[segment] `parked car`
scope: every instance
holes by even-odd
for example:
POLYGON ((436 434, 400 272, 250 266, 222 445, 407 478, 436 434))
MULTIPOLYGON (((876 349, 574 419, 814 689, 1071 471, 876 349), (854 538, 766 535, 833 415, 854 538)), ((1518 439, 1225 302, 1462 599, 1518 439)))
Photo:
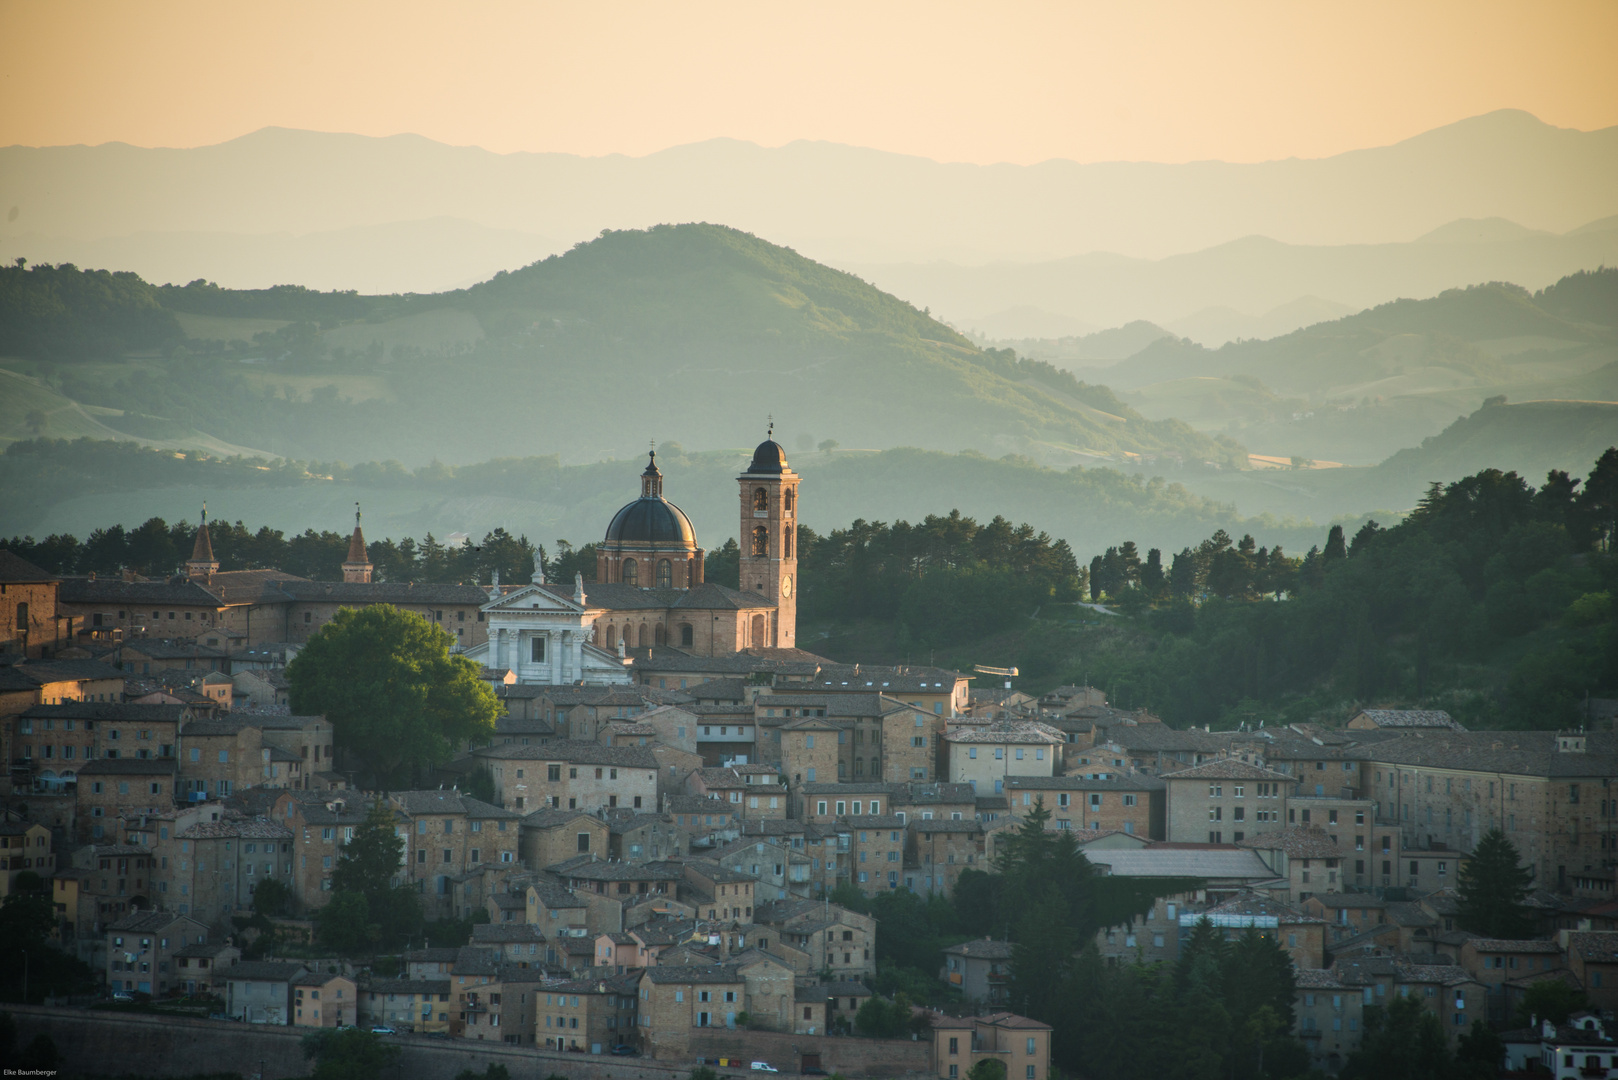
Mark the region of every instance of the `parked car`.
POLYGON ((826 1071, 822 1068, 814 1066, 810 1066, 802 1069, 801 1074, 807 1076, 823 1076, 827 1075, 826 1071))
POLYGON ((754 1071, 770 1073, 776 1073, 780 1071, 768 1063, 761 1061, 755 1061, 751 1063, 751 1070, 754 1071))
POLYGON ((370 1029, 372 1034, 387 1035, 392 1035, 396 1034, 395 1030, 390 1027, 377 1025, 379 1026, 374 1026, 370 1029))
POLYGON ((134 993, 126 990, 117 990, 112 993, 112 1000, 122 1002, 133 1002, 135 999, 134 993))
POLYGON ((619 1044, 611 1048, 611 1054, 618 1056, 638 1056, 639 1051, 634 1046, 627 1044, 619 1044))

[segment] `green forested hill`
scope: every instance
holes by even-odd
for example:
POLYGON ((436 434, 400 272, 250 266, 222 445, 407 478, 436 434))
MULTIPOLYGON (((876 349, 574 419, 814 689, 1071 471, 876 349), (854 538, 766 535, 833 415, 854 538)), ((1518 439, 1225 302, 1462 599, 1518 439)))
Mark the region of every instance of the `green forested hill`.
POLYGON ((82 274, 70 267, 0 268, 0 309, 7 317, 0 349, 25 358, 22 370, 75 403, 137 414, 141 428, 163 420, 237 444, 297 458, 467 462, 495 456, 558 453, 571 462, 627 455, 654 437, 708 449, 757 441, 771 415, 790 446, 814 446, 827 439, 859 447, 917 446, 1005 453, 1038 445, 1103 455, 1130 452, 1237 464, 1241 450, 1172 420, 1148 421, 1101 388, 1086 386, 1055 367, 980 348, 923 312, 858 279, 736 230, 709 224, 610 232, 573 250, 464 290, 428 296, 367 297, 286 287, 252 291, 222 290, 205 282, 155 288, 130 275, 82 274))
MULTIPOLYGON (((1200 430, 1233 438, 1256 453, 1369 466, 1385 460, 1395 448, 1415 446, 1491 398, 1612 401, 1618 398, 1618 268, 1576 273, 1534 294, 1509 284, 1493 283, 1448 291, 1427 300, 1400 300, 1266 341, 1237 341, 1212 350, 1182 339, 1161 339, 1127 360, 1094 374, 1146 416, 1183 418, 1200 430)), ((1462 474, 1495 462, 1485 455, 1463 463, 1462 474)))

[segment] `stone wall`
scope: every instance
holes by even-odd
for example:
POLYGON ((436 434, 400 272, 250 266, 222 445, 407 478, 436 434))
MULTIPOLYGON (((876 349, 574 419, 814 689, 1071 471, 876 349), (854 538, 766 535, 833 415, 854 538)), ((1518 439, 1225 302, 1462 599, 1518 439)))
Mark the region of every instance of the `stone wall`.
MULTIPOLYGON (((48 1033, 64 1056, 62 1075, 90 1073, 180 1076, 206 1072, 234 1071, 250 1079, 262 1070, 265 1080, 307 1076, 311 1067, 301 1053, 304 1030, 238 1023, 51 1007, 7 1006, 18 1024, 19 1044, 25 1044, 40 1032, 48 1033)), ((491 1062, 504 1063, 514 1076, 538 1078, 555 1073, 573 1080, 684 1080, 696 1063, 660 1064, 643 1059, 561 1053, 487 1042, 429 1040, 422 1037, 400 1036, 388 1039, 403 1049, 399 1074, 415 1080, 451 1080, 465 1068, 480 1071, 491 1062)), ((692 1057, 739 1059, 743 1064, 719 1070, 730 1080, 747 1080, 746 1066, 753 1060, 768 1061, 784 1074, 796 1072, 804 1053, 820 1053, 822 1068, 855 1076, 896 1077, 929 1069, 928 1042, 717 1030, 692 1037, 692 1057)))
POLYGON ((805 1054, 820 1054, 820 1068, 828 1073, 839 1072, 851 1076, 875 1076, 888 1077, 926 1073, 930 1067, 930 1043, 922 1040, 896 1039, 875 1039, 846 1036, 817 1036, 724 1029, 710 1029, 692 1035, 690 1040, 691 1054, 711 1061, 720 1058, 741 1060, 743 1070, 754 1060, 767 1062, 783 1073, 797 1073, 805 1054))

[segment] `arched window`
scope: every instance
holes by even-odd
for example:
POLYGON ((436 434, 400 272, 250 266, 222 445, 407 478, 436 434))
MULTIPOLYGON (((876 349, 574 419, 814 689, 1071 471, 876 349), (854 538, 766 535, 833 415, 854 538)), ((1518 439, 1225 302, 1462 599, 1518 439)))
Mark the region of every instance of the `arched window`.
POLYGON ((696 583, 695 579, 696 575, 696 561, 693 559, 687 561, 685 574, 686 578, 685 583, 685 588, 693 588, 696 583))
POLYGON ((784 510, 787 515, 791 515, 794 511, 795 503, 795 491, 789 487, 784 494, 784 510))
POLYGON ((672 567, 669 559, 660 559, 657 565, 656 574, 656 585, 660 588, 668 588, 672 586, 672 567))
POLYGON ((16 609, 16 617, 15 629, 25 631, 29 629, 29 606, 27 602, 18 602, 16 609))
POLYGON ((656 645, 661 646, 666 644, 666 630, 663 624, 658 624, 655 628, 654 637, 656 645))
POLYGON ((680 625, 680 644, 685 647, 690 647, 694 645, 694 628, 690 623, 685 623, 680 625))
POLYGON ((792 558, 792 545, 793 529, 789 526, 783 530, 783 557, 788 558, 792 558))
POLYGON ((618 642, 618 638, 616 629, 612 624, 608 624, 606 628, 606 635, 602 646, 610 650, 615 649, 618 642))
POLYGON ((754 528, 752 536, 752 555, 756 557, 765 557, 768 553, 768 533, 765 526, 761 525, 754 528))
POLYGON ((622 573, 621 577, 622 583, 633 586, 638 584, 638 568, 636 560, 632 559, 624 559, 622 566, 622 573))
POLYGON ((768 509, 766 488, 759 487, 755 489, 753 496, 753 507, 755 511, 765 511, 768 509))
POLYGON ((753 647, 762 647, 767 645, 765 630, 765 617, 761 614, 757 614, 752 617, 751 624, 751 643, 753 647))
POLYGON ((650 631, 647 625, 643 623, 639 629, 638 641, 639 647, 643 648, 650 647, 652 643, 650 631))

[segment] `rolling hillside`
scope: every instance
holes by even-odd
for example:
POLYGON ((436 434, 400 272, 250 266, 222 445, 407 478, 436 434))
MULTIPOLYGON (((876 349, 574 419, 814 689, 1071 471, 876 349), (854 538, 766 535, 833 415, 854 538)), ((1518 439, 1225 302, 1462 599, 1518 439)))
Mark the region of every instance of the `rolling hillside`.
POLYGON ((1618 400, 1618 268, 1571 275, 1536 293, 1499 282, 1448 291, 1428 300, 1401 300, 1265 341, 1241 341, 1211 350, 1184 339, 1160 338, 1126 360, 1090 375, 1112 387, 1145 416, 1183 418, 1203 431, 1225 433, 1260 454, 1295 455, 1368 466, 1440 432, 1458 415, 1469 415, 1486 399, 1502 395, 1512 400, 1618 400))
POLYGON ((1103 388, 1087 386, 1056 368, 979 347, 916 308, 848 275, 736 230, 706 224, 609 232, 570 251, 463 290, 435 295, 374 297, 284 287, 240 292, 207 284, 154 287, 131 275, 82 274, 71 268, 0 268, 0 302, 17 315, 0 328, 0 347, 29 359, 17 366, 80 404, 140 413, 283 456, 357 461, 396 458, 411 465, 552 453, 572 462, 631 455, 652 439, 675 439, 700 449, 747 444, 760 438, 771 416, 791 447, 829 440, 856 447, 909 446, 1002 453, 1034 450, 1092 458, 1134 454, 1236 463, 1242 452, 1173 420, 1146 420, 1103 388))

